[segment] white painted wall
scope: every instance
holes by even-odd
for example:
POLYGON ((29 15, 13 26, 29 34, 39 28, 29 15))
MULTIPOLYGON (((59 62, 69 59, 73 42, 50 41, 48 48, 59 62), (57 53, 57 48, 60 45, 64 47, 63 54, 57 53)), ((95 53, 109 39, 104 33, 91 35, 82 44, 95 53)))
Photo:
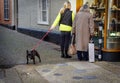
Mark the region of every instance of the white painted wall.
POLYGON ((38 23, 38 10, 39 12, 38 7, 38 0, 18 0, 18 7, 19 5, 18 10, 18 14, 19 12, 18 17, 18 27, 23 28, 30 28, 43 29, 47 29, 51 26, 55 19, 59 11, 63 5, 63 2, 64 4, 65 0, 48 0, 49 6, 49 25, 39 24, 38 23))
POLYGON ((73 10, 76 14, 76 0, 69 0, 71 3, 72 8, 70 9, 73 10))

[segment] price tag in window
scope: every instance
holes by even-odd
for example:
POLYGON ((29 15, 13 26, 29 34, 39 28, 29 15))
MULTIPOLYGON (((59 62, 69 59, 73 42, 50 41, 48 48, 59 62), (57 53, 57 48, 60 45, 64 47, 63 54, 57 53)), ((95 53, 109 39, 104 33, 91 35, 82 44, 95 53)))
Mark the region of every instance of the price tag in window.
POLYGON ((102 39, 99 39, 99 44, 101 44, 102 43, 102 39))
POLYGON ((99 26, 99 31, 102 31, 102 26, 99 26))

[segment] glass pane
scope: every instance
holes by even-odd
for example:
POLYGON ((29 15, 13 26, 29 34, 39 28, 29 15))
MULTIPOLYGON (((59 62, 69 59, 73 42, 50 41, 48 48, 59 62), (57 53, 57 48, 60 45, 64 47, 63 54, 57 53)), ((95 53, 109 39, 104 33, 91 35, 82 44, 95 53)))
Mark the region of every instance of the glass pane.
POLYGON ((4 16, 5 20, 8 20, 9 18, 9 0, 4 0, 4 16))
POLYGON ((47 13, 48 12, 44 11, 42 13, 42 21, 47 21, 47 13))
POLYGON ((120 49, 120 8, 119 10, 120 6, 118 3, 120 3, 120 0, 109 0, 109 5, 108 9, 109 7, 108 12, 108 25, 107 34, 108 32, 107 37, 107 49, 120 49))
POLYGON ((47 4, 46 6, 46 0, 42 0, 42 10, 46 10, 47 8, 46 9, 47 4))
POLYGON ((4 0, 4 3, 7 3, 7 0, 4 0))
POLYGON ((47 23, 48 21, 48 9, 47 4, 48 6, 47 0, 40 0, 40 6, 41 4, 40 9, 40 22, 43 23, 47 23))

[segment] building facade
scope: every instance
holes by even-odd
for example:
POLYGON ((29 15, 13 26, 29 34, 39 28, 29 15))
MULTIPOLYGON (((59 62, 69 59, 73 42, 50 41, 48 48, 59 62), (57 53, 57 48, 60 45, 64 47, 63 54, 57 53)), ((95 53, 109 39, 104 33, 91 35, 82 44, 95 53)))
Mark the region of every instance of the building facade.
MULTIPOLYGON (((52 24, 58 13, 61 7, 63 7, 63 3, 67 0, 0 0, 0 24, 9 26, 9 28, 11 27, 16 29, 19 32, 27 34, 35 37, 40 38, 43 36, 43 33, 46 33, 48 29, 52 24)), ((95 46, 101 49, 102 50, 98 52, 100 52, 102 56, 100 57, 102 60, 113 61, 120 61, 120 19, 120 0, 68 0, 71 2, 72 6, 72 10, 76 13, 83 4, 87 2, 89 3, 91 13, 94 15, 95 29, 95 37, 94 35, 95 41, 95 46), (102 28, 100 27, 99 26, 99 22, 102 22, 103 24, 102 28), (100 34, 101 32, 101 36, 100 38, 100 34), (100 42, 101 44, 101 45, 99 44, 100 42)), ((49 34, 49 36, 44 40, 47 40, 51 42, 59 44, 60 40, 58 39, 59 33, 58 28, 56 28, 56 29, 49 34)))
POLYGON ((8 26, 6 27, 13 28, 14 26, 14 14, 13 16, 14 12, 13 14, 14 9, 13 4, 13 0, 0 0, 0 24, 3 25, 8 26))
MULTIPOLYGON (((119 0, 69 0, 72 4, 72 10, 75 12, 77 12, 82 5, 87 2, 90 4, 88 4, 90 7, 90 11, 95 17, 94 16, 95 28, 95 37, 94 35, 95 41, 95 47, 99 49, 97 56, 99 59, 109 61, 120 61, 120 54, 119 56, 120 50, 120 32, 119 25, 120 17, 119 19, 120 13, 119 14, 120 9, 120 5, 117 3, 120 3, 119 0), (101 22, 103 23, 102 28, 99 26, 99 22, 101 22), (101 33, 101 38, 100 36, 101 33), (100 49, 102 50, 99 50, 100 49)), ((29 2, 26 1, 28 0, 19 0, 18 19, 18 28, 26 28, 33 29, 32 31, 37 29, 38 30, 45 30, 47 31, 49 27, 50 27, 57 15, 60 9, 65 1, 66 0, 39 0, 35 1, 33 0, 29 0, 29 2), (24 1, 24 5, 23 3, 24 1)), ((59 39, 58 41, 55 39, 59 37, 57 36, 55 38, 55 35, 57 35, 59 34, 57 34, 52 32, 52 36, 48 35, 50 36, 47 38, 53 40, 54 43, 56 41, 59 42, 59 39), (55 34, 54 38, 53 35, 53 34, 55 34)), ((58 28, 56 30, 58 33, 58 28)), ((37 32, 35 32, 34 37, 36 33, 37 32)), ((27 33, 29 33, 28 31, 27 33)))
MULTIPOLYGON (((7 26, 10 28, 14 28, 13 27, 16 29, 21 28, 32 29, 30 28, 39 29, 48 29, 51 25, 56 17, 61 7, 63 7, 63 5, 66 0, 28 0, 30 1, 26 0, 0 0, 0 24, 7 26)), ((70 1, 72 4, 72 9, 75 13, 76 11, 76 2, 80 0, 74 1, 75 0, 70 0, 70 1)), ((56 29, 57 31, 59 30, 57 29, 56 29)))
POLYGON ((37 29, 48 29, 54 20, 63 4, 66 1, 64 0, 28 0, 30 1, 26 0, 1 0, 0 3, 0 24, 7 26, 10 28, 11 27, 15 27, 16 29, 19 28, 24 28, 28 29, 32 28, 37 29))
POLYGON ((18 0, 18 28, 27 28, 42 29, 48 29, 51 25, 58 13, 60 9, 63 5, 63 2, 64 4, 65 0, 28 0, 30 1, 26 0, 18 0))

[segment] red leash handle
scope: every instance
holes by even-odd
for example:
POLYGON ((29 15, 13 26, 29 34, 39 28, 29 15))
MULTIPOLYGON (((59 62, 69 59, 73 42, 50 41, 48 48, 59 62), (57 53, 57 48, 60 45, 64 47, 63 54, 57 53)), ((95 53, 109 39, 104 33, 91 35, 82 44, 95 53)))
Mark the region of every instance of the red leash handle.
POLYGON ((49 29, 46 33, 38 42, 32 49, 33 50, 35 50, 40 44, 43 40, 48 34, 51 30, 49 29))

